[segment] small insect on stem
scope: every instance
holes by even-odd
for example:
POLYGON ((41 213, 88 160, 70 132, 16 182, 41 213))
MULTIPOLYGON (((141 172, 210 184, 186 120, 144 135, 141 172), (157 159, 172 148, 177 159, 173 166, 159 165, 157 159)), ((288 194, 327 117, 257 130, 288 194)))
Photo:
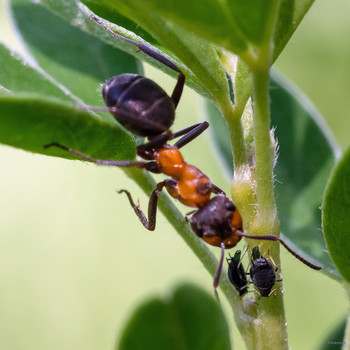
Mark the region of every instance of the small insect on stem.
POLYGON ((278 268, 273 266, 266 258, 261 256, 259 251, 259 247, 255 246, 252 251, 252 257, 250 271, 250 276, 252 281, 258 292, 261 297, 269 297, 274 291, 272 289, 276 282, 280 282, 281 280, 276 281, 276 273, 278 268))
POLYGON ((240 298, 248 292, 248 285, 247 276, 241 260, 241 250, 237 250, 232 258, 231 254, 229 259, 226 259, 228 264, 228 276, 230 281, 237 291, 238 291, 240 298))

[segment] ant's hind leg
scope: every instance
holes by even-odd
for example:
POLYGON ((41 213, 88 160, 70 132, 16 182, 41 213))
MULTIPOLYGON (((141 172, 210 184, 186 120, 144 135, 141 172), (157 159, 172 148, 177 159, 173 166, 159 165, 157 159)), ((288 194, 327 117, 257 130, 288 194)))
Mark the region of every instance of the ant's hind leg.
POLYGON ((221 252, 220 258, 218 262, 217 268, 214 277, 214 283, 213 281, 214 287, 215 292, 217 288, 218 287, 220 278, 223 265, 224 256, 225 252, 225 245, 222 241, 220 244, 221 252))
POLYGON ((155 229, 156 222, 157 206, 159 196, 166 182, 164 181, 157 184, 156 189, 152 193, 149 200, 148 209, 148 219, 145 215, 141 209, 140 210, 139 204, 135 204, 129 191, 123 189, 117 192, 122 193, 124 192, 127 196, 129 201, 137 216, 145 228, 151 231, 155 229))
POLYGON ((90 157, 90 156, 73 149, 64 146, 58 143, 54 142, 43 146, 46 149, 52 147, 57 147, 62 149, 82 159, 83 160, 94 163, 98 165, 108 166, 129 167, 135 166, 142 169, 144 168, 148 170, 149 165, 147 164, 151 164, 150 162, 134 161, 116 161, 97 159, 90 157))

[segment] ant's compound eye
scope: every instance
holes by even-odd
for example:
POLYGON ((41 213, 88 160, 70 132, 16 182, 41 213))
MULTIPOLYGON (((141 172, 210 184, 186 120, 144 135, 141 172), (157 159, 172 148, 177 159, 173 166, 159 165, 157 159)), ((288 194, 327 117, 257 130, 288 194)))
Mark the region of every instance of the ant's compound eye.
POLYGON ((195 229, 192 225, 192 228, 194 228, 194 231, 197 236, 201 238, 203 237, 203 230, 201 228, 195 227, 195 229))
POLYGON ((225 206, 226 209, 230 211, 235 211, 236 209, 235 205, 230 201, 226 201, 225 206))

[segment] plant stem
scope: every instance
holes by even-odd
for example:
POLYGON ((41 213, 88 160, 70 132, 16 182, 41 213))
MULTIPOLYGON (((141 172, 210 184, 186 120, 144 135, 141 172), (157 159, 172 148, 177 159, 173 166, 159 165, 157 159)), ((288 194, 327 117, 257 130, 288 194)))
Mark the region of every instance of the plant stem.
MULTIPOLYGON (((274 148, 271 144, 270 131, 270 111, 268 85, 269 79, 268 70, 253 72, 253 92, 254 100, 253 104, 254 116, 254 130, 255 152, 256 184, 257 182, 256 196, 259 209, 259 215, 264 222, 264 229, 266 229, 266 218, 271 218, 272 221, 275 221, 275 215, 276 211, 275 204, 273 186, 273 174, 274 148)), ((279 229, 273 230, 275 233, 279 229)))
MULTIPOLYGON (((255 213, 252 220, 248 225, 248 229, 250 233, 255 235, 264 234, 270 234, 279 235, 279 223, 277 215, 274 196, 273 183, 274 142, 271 142, 270 129, 270 112, 268 86, 269 80, 268 70, 261 70, 253 71, 253 82, 254 142, 255 168, 256 189, 255 206, 255 213)), ((259 341, 255 349, 288 349, 285 314, 284 309, 283 298, 281 288, 277 288, 274 294, 267 298, 263 298, 257 297, 257 318, 254 324, 255 335, 259 341)), ((278 266, 280 265, 279 258, 279 248, 278 244, 271 245, 269 242, 263 242, 260 247, 262 255, 269 253, 278 266)), ((247 242, 251 246, 256 245, 256 242, 247 242)))
POLYGON ((247 157, 245 144, 243 130, 240 117, 242 113, 234 109, 231 103, 228 99, 225 103, 221 105, 221 111, 225 118, 228 124, 230 135, 231 142, 234 161, 234 168, 239 168, 247 162, 247 157))

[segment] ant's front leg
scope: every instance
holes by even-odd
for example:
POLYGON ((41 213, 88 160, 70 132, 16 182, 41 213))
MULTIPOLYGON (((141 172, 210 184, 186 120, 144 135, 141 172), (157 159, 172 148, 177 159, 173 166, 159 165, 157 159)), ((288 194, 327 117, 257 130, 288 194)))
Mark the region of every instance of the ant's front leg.
POLYGON ((122 193, 124 192, 127 196, 129 201, 137 216, 146 229, 151 230, 149 231, 154 231, 156 223, 157 205, 159 196, 165 185, 166 187, 167 179, 157 184, 156 189, 152 193, 149 200, 148 209, 148 219, 145 215, 141 209, 140 210, 139 204, 135 204, 129 191, 123 189, 118 192, 122 193))
POLYGON ((211 192, 215 194, 221 194, 226 195, 226 194, 221 188, 216 185, 212 183, 211 186, 211 192))
POLYGON ((192 141, 200 135, 209 127, 209 123, 205 121, 206 122, 199 123, 173 133, 169 130, 153 138, 149 141, 144 144, 138 145, 136 149, 138 155, 145 159, 153 159, 153 155, 152 151, 155 149, 160 148, 168 142, 168 141, 176 138, 182 136, 182 137, 173 145, 179 149, 186 145, 192 141))
POLYGON ((200 135, 209 127, 209 123, 205 121, 201 123, 193 125, 182 130, 178 131, 173 134, 173 138, 176 138, 180 136, 184 136, 178 140, 178 141, 173 145, 179 149, 186 145, 192 141, 200 135))
POLYGON ((208 122, 202 122, 204 123, 199 123, 173 133, 169 130, 155 137, 149 141, 143 144, 137 146, 136 150, 138 155, 145 159, 153 160, 153 150, 161 147, 166 144, 170 140, 182 136, 183 136, 173 145, 179 149, 186 145, 192 141, 205 131, 209 126, 208 122))

